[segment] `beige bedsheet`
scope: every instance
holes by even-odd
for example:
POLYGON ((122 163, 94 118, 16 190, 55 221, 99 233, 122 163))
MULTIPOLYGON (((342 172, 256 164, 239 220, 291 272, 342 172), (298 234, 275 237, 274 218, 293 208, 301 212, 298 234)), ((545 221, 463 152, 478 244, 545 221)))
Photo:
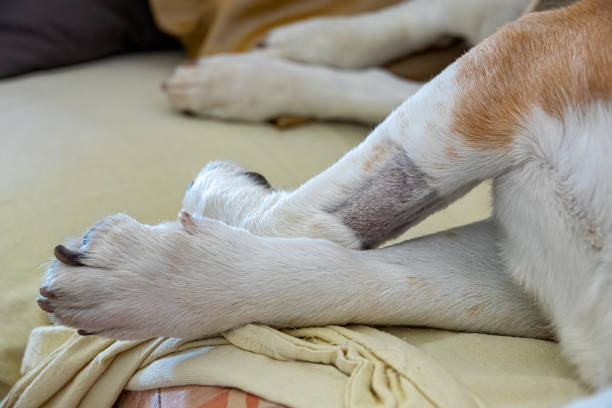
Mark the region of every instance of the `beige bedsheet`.
MULTIPOLYGON (((185 117, 170 112, 158 86, 180 59, 175 53, 126 57, 0 82, 0 223, 3 232, 0 239, 0 393, 4 396, 20 376, 21 360, 31 329, 49 322, 35 304, 42 264, 50 257, 53 246, 69 235, 79 234, 99 218, 115 212, 127 212, 143 222, 152 223, 176 217, 184 189, 203 164, 213 159, 228 159, 265 174, 275 186, 293 188, 333 162, 368 134, 365 128, 343 124, 316 124, 282 132, 266 125, 230 124, 185 117)), ((374 396, 380 406, 391 406, 381 394, 399 398, 414 392, 440 407, 446 395, 459 395, 468 407, 475 400, 489 406, 555 406, 585 392, 559 355, 557 346, 551 342, 419 329, 388 329, 392 336, 367 328, 316 328, 309 331, 284 333, 258 326, 251 326, 203 343, 183 344, 174 340, 154 340, 138 343, 113 342, 95 337, 70 337, 73 331, 45 328, 34 331, 23 369, 30 372, 11 396, 31 399, 16 405, 32 408, 51 398, 66 398, 60 406, 108 406, 132 373, 142 368, 127 386, 132 390, 186 382, 236 386, 273 400, 297 406, 331 406, 347 400, 366 407, 374 396), (286 362, 279 358, 304 360, 304 362, 286 362), (166 357, 145 367, 153 358, 166 357), (203 344, 223 344, 209 349, 203 344), (175 354, 182 348, 190 351, 175 354)), ((458 203, 408 232, 413 236, 485 218, 489 212, 488 186, 482 186, 458 203)))

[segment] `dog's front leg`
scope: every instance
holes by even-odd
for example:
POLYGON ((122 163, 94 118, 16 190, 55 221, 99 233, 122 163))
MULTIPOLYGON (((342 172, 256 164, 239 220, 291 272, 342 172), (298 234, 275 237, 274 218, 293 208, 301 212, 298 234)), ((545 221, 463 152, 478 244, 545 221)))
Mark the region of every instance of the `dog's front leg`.
MULTIPOLYGON (((511 165, 511 152, 504 138, 496 139, 494 135, 474 135, 461 131, 461 118, 457 113, 461 89, 456 76, 456 65, 453 65, 405 102, 374 130, 363 143, 348 153, 338 162, 293 192, 275 192, 260 186, 262 198, 256 193, 235 194, 241 198, 235 203, 227 203, 226 208, 243 208, 245 202, 255 201, 267 203, 254 209, 249 208, 223 220, 259 235, 317 237, 329 239, 344 246, 354 248, 372 248, 393 237, 464 194, 481 181, 501 173, 511 165)), ((186 201, 187 211, 215 217, 205 211, 199 212, 205 206, 191 197, 186 201)), ((197 180, 197 187, 214 185, 197 180)), ((207 187, 193 192, 212 191, 207 187)), ((231 184, 226 182, 227 189, 231 189, 231 184)), ((205 171, 201 177, 208 177, 205 171)))
POLYGON ((391 325, 423 325, 451 329, 489 332, 525 336, 547 336, 546 323, 524 295, 503 272, 495 247, 496 228, 492 222, 484 222, 408 242, 392 247, 370 251, 351 250, 321 239, 259 237, 212 219, 192 218, 189 234, 175 222, 152 227, 140 224, 125 215, 106 217, 87 234, 83 244, 67 248, 59 245, 55 252, 57 258, 48 269, 41 291, 40 306, 58 322, 81 329, 82 334, 95 334, 117 338, 142 338, 154 336, 170 336, 193 338, 213 335, 252 322, 283 326, 303 326, 352 323, 391 325))

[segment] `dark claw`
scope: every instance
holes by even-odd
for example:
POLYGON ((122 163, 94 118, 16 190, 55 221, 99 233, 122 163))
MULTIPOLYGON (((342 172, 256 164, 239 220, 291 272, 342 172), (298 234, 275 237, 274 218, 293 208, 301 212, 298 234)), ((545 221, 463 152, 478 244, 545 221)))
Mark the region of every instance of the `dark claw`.
POLYGON ((87 330, 82 329, 78 329, 77 332, 79 335, 84 336, 93 335, 96 333, 85 331, 87 330))
POLYGON ((244 175, 250 178, 255 183, 269 189, 273 188, 271 186, 265 177, 259 173, 250 171, 244 173, 244 175))
POLYGON ((183 109, 179 112, 185 115, 190 117, 194 117, 197 116, 195 112, 193 110, 187 109, 183 109))
POLYGON ((50 299, 43 297, 39 297, 38 299, 37 297, 37 302, 40 308, 46 312, 51 313, 55 312, 54 311, 53 307, 50 301, 50 299))
POLYGON ((55 246, 54 253, 55 257, 60 261, 65 264, 73 266, 84 266, 84 264, 80 262, 81 253, 69 249, 62 245, 55 246))

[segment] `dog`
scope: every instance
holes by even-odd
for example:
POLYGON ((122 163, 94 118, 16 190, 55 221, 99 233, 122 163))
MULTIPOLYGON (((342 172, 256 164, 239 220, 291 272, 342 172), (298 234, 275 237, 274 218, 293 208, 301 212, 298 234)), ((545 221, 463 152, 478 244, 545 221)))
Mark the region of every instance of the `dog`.
POLYGON ((79 333, 127 339, 167 336, 190 338, 207 337, 254 321, 279 327, 336 324, 412 325, 558 340, 565 357, 574 364, 581 379, 595 390, 602 390, 590 406, 612 406, 612 361, 612 119, 612 3, 607 0, 581 0, 564 8, 527 14, 496 31, 407 99, 374 129, 366 139, 335 164, 294 191, 275 190, 264 177, 223 161, 207 164, 188 188, 177 220, 149 227, 124 214, 107 217, 93 226, 82 239, 57 246, 41 287, 38 303, 56 322, 80 329, 79 333), (483 180, 494 178, 494 214, 490 219, 379 249, 380 245, 462 196, 483 180))

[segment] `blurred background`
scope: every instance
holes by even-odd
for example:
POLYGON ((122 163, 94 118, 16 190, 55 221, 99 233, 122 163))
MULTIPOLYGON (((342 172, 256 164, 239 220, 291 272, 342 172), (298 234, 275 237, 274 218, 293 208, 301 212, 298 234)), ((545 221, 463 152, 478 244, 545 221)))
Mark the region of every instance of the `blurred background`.
MULTIPOLYGON (((156 50, 183 49, 189 59, 220 53, 248 51, 258 44, 272 28, 300 20, 322 16, 352 15, 381 9, 401 2, 397 0, 149 0, 122 1, 118 0, 84 0, 76 2, 67 0, 48 0, 44 2, 33 0, 0 0, 0 79, 37 70, 52 68, 94 60, 111 55, 156 50)), ((405 57, 389 63, 388 67, 401 76, 418 80, 427 80, 464 51, 466 45, 451 41, 447 47, 428 50, 427 57, 407 67, 405 57)))

